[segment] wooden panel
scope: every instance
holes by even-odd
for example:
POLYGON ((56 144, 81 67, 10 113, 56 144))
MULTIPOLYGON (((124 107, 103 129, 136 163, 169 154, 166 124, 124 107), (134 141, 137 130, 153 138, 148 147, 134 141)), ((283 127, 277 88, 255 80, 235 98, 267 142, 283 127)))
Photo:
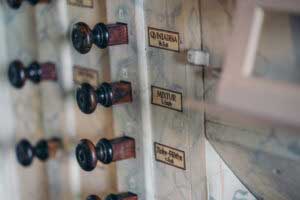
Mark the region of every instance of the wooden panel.
MULTIPOLYGON (((299 128, 299 123, 298 118, 300 110, 298 104, 300 100, 299 91, 299 86, 286 81, 280 81, 268 80, 262 77, 258 78, 252 75, 253 67, 259 62, 255 62, 256 57, 262 59, 261 55, 265 55, 265 61, 261 62, 264 65, 268 65, 268 60, 271 60, 272 65, 282 65, 282 60, 286 61, 282 67, 293 71, 294 63, 289 61, 296 49, 288 47, 289 43, 297 44, 298 29, 293 28, 299 26, 294 23, 298 21, 296 17, 292 23, 293 18, 285 17, 286 23, 274 18, 273 25, 263 29, 263 23, 268 13, 273 11, 278 12, 300 12, 300 6, 296 0, 283 1, 280 5, 278 1, 249 1, 238 1, 238 8, 235 17, 233 33, 231 40, 232 46, 228 49, 228 53, 223 72, 218 95, 218 102, 223 105, 242 112, 288 126, 295 128, 299 128), (258 44, 265 44, 271 41, 272 47, 266 52, 279 52, 281 58, 280 61, 275 58, 279 56, 274 56, 270 59, 268 59, 270 54, 265 52, 258 51, 258 44), (265 33, 269 31, 274 33, 265 37, 260 38, 262 33, 261 30, 265 33), (283 51, 276 50, 275 44, 278 44, 283 51), (282 36, 278 41, 276 37, 278 33, 282 36), (287 22, 290 28, 286 27, 287 22), (276 30, 276 25, 279 26, 276 30), (281 94, 284 90, 284 95, 281 94)), ((296 79, 290 76, 288 80, 296 79)), ((284 76, 283 71, 279 76, 284 76)), ((273 77, 275 72, 273 68, 273 75, 273 77)))
POLYGON ((42 121, 40 117, 42 112, 41 105, 40 91, 39 87, 28 82, 21 90, 17 90, 10 85, 7 78, 7 72, 9 63, 16 59, 20 59, 26 66, 37 58, 37 51, 35 25, 34 9, 28 5, 24 5, 20 10, 13 10, 8 7, 5 1, 1 1, 0 5, 2 13, 1 20, 2 21, 1 28, 3 44, 1 51, 5 59, 1 59, 1 86, 4 92, 1 104, 1 109, 3 112, 1 122, 6 124, 6 128, 1 130, 2 155, 1 162, 6 164, 3 167, 4 178, 1 184, 5 185, 3 197, 18 199, 48 199, 48 180, 46 174, 46 167, 36 159, 30 168, 26 169, 22 167, 17 163, 14 148, 16 143, 22 138, 26 138, 35 143, 39 138, 43 137, 44 132, 42 126, 42 121), (31 184, 25 184, 29 179, 31 184))
MULTIPOLYGON (((149 48, 147 53, 149 68, 149 80, 152 85, 168 89, 179 92, 183 94, 183 103, 188 97, 193 98, 202 99, 202 73, 201 69, 196 69, 186 63, 186 58, 185 56, 187 49, 199 49, 201 46, 201 35, 199 6, 199 2, 195 1, 146 1, 145 7, 146 12, 146 26, 172 31, 179 32, 180 36, 180 53, 166 51, 155 48, 149 48)), ((201 122, 203 117, 201 113, 195 113, 188 108, 185 108, 182 113, 153 105, 151 109, 152 115, 152 121, 153 141, 184 151, 186 155, 186 170, 181 170, 158 162, 154 163, 155 177, 155 191, 157 199, 165 199, 166 197, 174 199, 206 199, 206 187, 203 183, 205 175, 203 159, 194 159, 200 157, 204 158, 203 149, 203 123, 192 124, 191 119, 197 119, 201 122)))
MULTIPOLYGON (((234 173, 255 195, 259 199, 299 199, 296 188, 300 185, 294 177, 300 172, 297 168, 299 157, 297 152, 298 146, 298 133, 277 128, 274 124, 271 126, 264 124, 247 124, 247 118, 239 119, 239 121, 227 118, 222 115, 207 112, 206 115, 206 134, 209 141, 234 173)), ((225 52, 232 44, 228 43, 232 28, 232 21, 233 11, 227 8, 228 1, 218 1, 204 0, 202 4, 203 28, 203 42, 204 46, 211 54, 212 67, 217 68, 221 68, 224 63, 225 52)), ((216 103, 216 89, 218 85, 220 76, 216 73, 208 70, 205 76, 205 96, 206 102, 212 104, 216 103)), ((264 53, 260 53, 258 58, 263 68, 267 66, 264 53)), ((267 38, 272 41, 272 37, 267 38)), ((272 57, 268 58, 272 61, 272 57)), ((271 52, 264 52, 269 54, 271 52)))
POLYGON ((114 107, 114 119, 115 133, 121 135, 125 134, 135 138, 137 143, 137 159, 118 163, 118 180, 119 190, 130 190, 139 194, 139 198, 144 199, 206 199, 205 171, 203 123, 195 124, 193 120, 203 121, 203 114, 186 108, 183 113, 156 106, 151 104, 151 85, 182 92, 184 98, 191 97, 202 100, 203 87, 202 82, 202 71, 187 64, 185 57, 185 53, 188 48, 201 48, 199 5, 197 1, 126 1, 116 1, 108 3, 108 20, 128 23, 130 36, 128 46, 111 47, 109 52, 113 80, 125 79, 132 82, 134 93, 134 102, 130 105, 122 105, 114 107), (181 40, 180 39, 181 53, 150 47, 148 47, 148 27, 156 28, 171 31, 179 32, 181 40), (154 141, 185 151, 187 166, 185 171, 154 161, 154 141))
POLYGON ((298 141, 298 134, 280 130, 259 133, 251 130, 237 128, 216 123, 207 123, 207 132, 208 138, 221 156, 231 168, 235 174, 239 177, 246 186, 253 191, 258 198, 269 199, 298 199, 300 194, 296 191, 300 184, 295 175, 300 173, 297 167, 299 163, 298 143, 294 141, 298 141))
POLYGON ((72 45, 70 35, 73 23, 83 22, 89 25, 91 29, 99 22, 107 23, 106 18, 106 2, 102 0, 100 1, 94 1, 93 7, 82 7, 68 4, 67 1, 52 1, 50 6, 45 5, 38 7, 36 16, 38 33, 39 55, 40 60, 46 61, 47 60, 56 63, 60 80, 58 84, 52 84, 46 83, 42 85, 42 91, 44 120, 44 124, 47 136, 57 135, 65 139, 65 143, 68 147, 63 157, 56 162, 49 163, 48 174, 51 179, 51 186, 50 190, 52 199, 72 199, 80 197, 82 200, 91 194, 97 194, 101 196, 110 192, 115 191, 116 186, 115 171, 115 164, 107 165, 100 164, 93 172, 85 172, 80 169, 75 157, 74 149, 81 138, 86 138, 92 140, 95 144, 100 139, 104 137, 111 138, 113 130, 111 109, 109 109, 98 106, 96 112, 90 115, 83 114, 78 107, 75 98, 75 91, 77 86, 73 82, 73 66, 79 66, 97 70, 100 82, 110 80, 109 71, 108 54, 107 50, 98 49, 95 45, 89 53, 85 54, 81 54, 76 51, 72 45))
MULTIPOLYGON (((142 17, 139 11, 142 11, 141 4, 130 0, 118 0, 116 1, 107 1, 107 21, 111 23, 118 21, 128 24, 129 44, 111 47, 109 48, 109 52, 111 76, 112 81, 124 80, 130 82, 133 90, 133 102, 128 104, 121 104, 113 107, 114 131, 114 136, 120 136, 125 135, 135 139, 136 151, 136 158, 128 160, 121 161, 117 163, 117 191, 130 191, 138 195, 140 199, 148 199, 148 193, 152 190, 146 191, 145 176, 146 175, 144 154, 148 146, 144 142, 145 131, 143 127, 143 115, 142 104, 147 102, 141 102, 139 94, 141 87, 139 80, 139 61, 140 51, 137 39, 143 32, 143 27, 140 27, 142 32, 138 32, 136 22, 136 18, 142 17)), ((143 21, 142 18, 139 20, 143 21)))

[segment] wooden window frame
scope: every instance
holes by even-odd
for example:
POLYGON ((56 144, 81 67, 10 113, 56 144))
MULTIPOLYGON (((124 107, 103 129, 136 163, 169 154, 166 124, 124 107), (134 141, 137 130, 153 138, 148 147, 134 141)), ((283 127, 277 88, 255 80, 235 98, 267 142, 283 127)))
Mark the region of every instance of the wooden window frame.
POLYGON ((239 0, 237 3, 237 8, 232 35, 232 40, 228 47, 227 52, 224 69, 218 90, 217 99, 221 105, 264 119, 282 123, 289 126, 300 128, 300 86, 279 81, 273 81, 255 77, 252 75, 261 31, 263 24, 264 14, 264 10, 294 13, 300 13, 300 4, 299 0, 239 0))

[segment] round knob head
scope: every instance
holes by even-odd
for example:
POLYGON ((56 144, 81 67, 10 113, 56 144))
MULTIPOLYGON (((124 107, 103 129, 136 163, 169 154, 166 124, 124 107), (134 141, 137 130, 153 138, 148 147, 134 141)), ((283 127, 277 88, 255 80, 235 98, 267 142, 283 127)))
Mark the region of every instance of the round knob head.
POLYGON ((97 160, 96 151, 95 147, 91 141, 84 139, 80 141, 76 148, 76 157, 79 164, 82 169, 86 171, 91 171, 95 168, 97 164, 97 160))
POLYGON ((92 35, 91 30, 88 25, 82 22, 78 22, 80 23, 77 23, 73 26, 71 35, 71 39, 74 47, 79 53, 84 54, 88 53, 92 47, 93 42, 92 39, 92 35))
POLYGON ((113 99, 112 88, 110 84, 105 82, 98 88, 97 92, 98 96, 98 99, 99 103, 105 107, 111 107, 113 104, 113 99))
POLYGON ((41 66, 36 62, 34 62, 29 65, 29 66, 26 70, 27 76, 32 82, 37 84, 38 83, 41 81, 41 73, 42 75, 41 66))
POLYGON ((36 144, 35 149, 35 153, 38 159, 42 161, 46 161, 49 157, 49 153, 48 142, 45 140, 41 140, 36 144))
POLYGON ((23 0, 7 0, 7 4, 12 8, 14 9, 18 9, 21 5, 23 0))
POLYGON ((77 89, 76 96, 77 103, 81 111, 86 114, 90 114, 94 112, 97 106, 97 97, 96 93, 94 89, 90 84, 85 83, 81 85, 81 87, 77 89))
POLYGON ((110 141, 106 139, 102 139, 97 143, 96 147, 97 157, 99 160, 100 161, 105 164, 110 164, 113 160, 113 150, 112 145, 110 141))
POLYGON ((16 154, 18 162, 22 165, 26 167, 31 165, 32 162, 34 157, 34 151, 32 146, 28 140, 24 139, 23 138, 16 146, 16 154))
POLYGON ((99 23, 94 27, 92 31, 93 39, 94 42, 98 47, 103 49, 107 47, 108 45, 109 35, 108 30, 106 25, 102 23, 99 23))
POLYGON ((10 82, 14 87, 18 88, 22 88, 24 86, 26 79, 25 69, 23 64, 19 61, 13 61, 9 66, 8 73, 8 77, 10 82))
POLYGON ((95 195, 92 195, 88 196, 86 200, 101 200, 101 198, 95 195))

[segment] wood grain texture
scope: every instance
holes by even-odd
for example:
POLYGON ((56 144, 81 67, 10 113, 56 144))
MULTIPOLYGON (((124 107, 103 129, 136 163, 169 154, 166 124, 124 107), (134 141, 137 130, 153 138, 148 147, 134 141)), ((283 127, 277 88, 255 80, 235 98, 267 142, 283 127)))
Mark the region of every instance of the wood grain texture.
POLYGON ((106 5, 104 0, 99 1, 94 1, 94 8, 86 8, 68 5, 66 1, 53 1, 50 6, 37 7, 36 12, 39 53, 39 59, 51 61, 57 64, 60 77, 60 84, 42 84, 42 93, 44 120, 44 127, 47 136, 58 135, 62 137, 67 141, 71 142, 70 146, 69 155, 64 156, 65 159, 58 162, 52 162, 48 169, 48 174, 51 179, 51 186, 50 190, 52 199, 71 199, 78 198, 83 199, 92 194, 104 195, 110 192, 114 192, 116 182, 114 165, 106 166, 101 165, 91 173, 86 173, 79 169, 78 164, 74 158, 75 154, 72 150, 78 141, 83 138, 89 139, 95 142, 104 137, 112 137, 112 118, 111 110, 98 106, 97 111, 91 115, 86 115, 79 111, 74 95, 76 86, 72 82, 73 67, 77 65, 88 68, 98 70, 100 83, 110 79, 108 71, 109 67, 107 50, 101 50, 95 47, 87 54, 83 55, 78 53, 73 47, 69 37, 74 23, 79 22, 87 23, 91 28, 100 22, 107 23, 106 18, 106 5))
POLYGON ((187 64, 185 57, 187 48, 201 48, 199 5, 197 1, 183 1, 179 0, 173 1, 166 0, 162 1, 117 1, 108 3, 108 19, 113 21, 117 20, 128 23, 130 45, 110 48, 110 61, 113 80, 121 79, 130 80, 133 84, 133 101, 132 105, 114 107, 115 134, 124 134, 135 138, 137 147, 137 157, 135 161, 125 161, 118 164, 119 189, 132 191, 139 194, 139 199, 206 199, 204 152, 203 137, 203 124, 195 123, 190 119, 203 121, 203 115, 187 108, 183 113, 156 106, 150 104, 150 97, 151 85, 181 92, 184 97, 191 96, 198 99, 202 99, 202 71, 187 64), (187 170, 181 170, 153 161, 153 154, 142 154, 148 149, 153 152, 153 142, 159 142, 185 151, 187 155, 187 170), (147 28, 152 27, 180 33, 180 53, 148 47, 147 28), (143 170, 149 170, 144 164, 148 162, 151 166, 149 174, 144 174, 143 170), (145 179, 153 180, 150 184, 145 179), (146 144, 144 138, 150 139, 146 144), (199 156, 204 159, 198 160, 199 156), (147 193, 152 190, 152 194, 147 193))
MULTIPOLYGON (((35 40, 36 35, 35 30, 35 26, 34 9, 28 5, 23 5, 21 10, 13 11, 6 5, 4 1, 0 1, 0 5, 3 10, 3 18, 4 23, 2 27, 1 31, 5 31, 4 38, 6 45, 5 53, 6 51, 6 63, 1 63, 1 72, 3 72, 1 80, 1 85, 6 86, 10 100, 1 105, 12 109, 12 119, 14 122, 13 127, 10 131, 10 136, 5 137, 6 133, 2 131, 0 140, 5 144, 3 151, 6 152, 5 159, 6 167, 6 173, 4 181, 8 181, 4 185, 10 183, 12 187, 5 190, 3 195, 8 197, 12 194, 7 194, 7 192, 12 192, 15 199, 48 199, 48 179, 46 175, 46 169, 44 165, 35 160, 30 169, 26 169, 18 165, 18 164, 15 158, 14 146, 19 139, 24 138, 30 139, 34 143, 43 136, 42 121, 40 117, 41 113, 41 101, 39 88, 32 84, 28 84, 21 90, 16 90, 11 86, 8 83, 7 79, 2 77, 7 75, 7 67, 10 62, 15 59, 19 59, 28 64, 37 58, 38 50, 35 40), (30 184, 23 184, 30 180, 31 180, 30 184)), ((3 113, 3 118, 7 114, 5 113, 3 113)), ((8 111, 6 108, 4 111, 8 111)))

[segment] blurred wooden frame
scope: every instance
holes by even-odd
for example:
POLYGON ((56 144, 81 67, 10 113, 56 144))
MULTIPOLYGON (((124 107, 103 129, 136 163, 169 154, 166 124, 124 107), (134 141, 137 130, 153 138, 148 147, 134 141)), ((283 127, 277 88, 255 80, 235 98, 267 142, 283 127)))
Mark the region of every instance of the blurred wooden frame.
POLYGON ((224 70, 218 90, 218 102, 223 106, 229 107, 242 112, 277 123, 278 122, 285 125, 300 128, 300 86, 283 82, 267 80, 260 78, 253 77, 252 73, 255 66, 256 53, 263 24, 264 18, 264 10, 273 11, 293 13, 300 13, 300 0, 239 0, 237 3, 237 8, 232 36, 232 40, 227 49, 227 56, 225 62, 224 70))

